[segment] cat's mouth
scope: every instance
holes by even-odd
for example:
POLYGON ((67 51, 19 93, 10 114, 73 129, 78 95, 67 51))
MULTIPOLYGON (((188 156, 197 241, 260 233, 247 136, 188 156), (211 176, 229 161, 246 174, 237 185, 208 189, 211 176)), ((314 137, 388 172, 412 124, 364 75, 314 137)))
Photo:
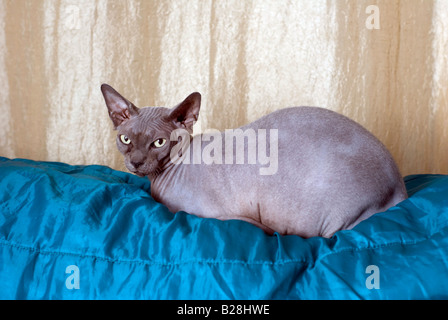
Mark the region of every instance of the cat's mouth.
POLYGON ((128 170, 134 174, 140 177, 144 177, 148 175, 148 173, 146 173, 146 172, 132 167, 128 167, 128 170))
POLYGON ((137 168, 131 164, 130 164, 126 162, 127 163, 125 163, 128 170, 132 173, 140 177, 144 177, 148 175, 149 174, 148 170, 145 170, 145 165, 141 165, 141 166, 137 168))
POLYGON ((148 175, 145 173, 143 173, 139 171, 134 171, 133 173, 140 177, 144 177, 148 175))

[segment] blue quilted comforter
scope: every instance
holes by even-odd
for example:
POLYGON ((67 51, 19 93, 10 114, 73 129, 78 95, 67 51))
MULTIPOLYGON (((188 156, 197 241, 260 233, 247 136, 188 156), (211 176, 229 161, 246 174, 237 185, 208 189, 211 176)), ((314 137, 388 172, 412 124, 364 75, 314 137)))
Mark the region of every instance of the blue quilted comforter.
POLYGON ((28 160, 0 158, 0 298, 5 299, 425 299, 448 298, 448 176, 436 175, 419 175, 406 177, 406 184, 410 198, 385 212, 376 215, 361 223, 352 230, 338 232, 331 239, 319 238, 303 239, 297 236, 268 236, 261 230, 245 222, 204 219, 181 212, 174 215, 151 198, 149 180, 102 166, 73 166, 60 163, 36 162, 28 160))

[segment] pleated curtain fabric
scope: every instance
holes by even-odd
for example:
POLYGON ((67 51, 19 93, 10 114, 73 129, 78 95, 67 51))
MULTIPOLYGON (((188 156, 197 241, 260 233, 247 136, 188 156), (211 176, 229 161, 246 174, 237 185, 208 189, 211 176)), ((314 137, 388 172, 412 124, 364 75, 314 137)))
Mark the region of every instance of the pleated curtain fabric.
POLYGON ((419 173, 448 173, 448 1, 442 0, 312 0, 171 0, 94 0, 0 0, 0 156, 75 164, 101 164, 125 171, 122 158, 115 147, 115 135, 99 88, 102 83, 110 84, 138 106, 174 106, 195 90, 202 93, 202 107, 199 121, 195 126, 196 134, 210 128, 222 130, 241 126, 277 109, 295 105, 321 106, 341 113, 357 121, 376 135, 390 150, 404 175, 419 173))

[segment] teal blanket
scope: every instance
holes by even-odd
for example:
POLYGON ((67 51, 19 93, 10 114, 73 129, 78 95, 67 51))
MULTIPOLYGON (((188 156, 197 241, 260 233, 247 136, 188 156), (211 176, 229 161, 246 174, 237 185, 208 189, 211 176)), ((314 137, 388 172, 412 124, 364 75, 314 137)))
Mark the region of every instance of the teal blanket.
POLYGON ((0 158, 0 299, 426 299, 448 298, 448 176, 436 175, 419 175, 406 177, 406 183, 410 198, 385 212, 377 214, 350 230, 337 232, 331 239, 319 238, 303 239, 297 236, 267 235, 261 230, 243 221, 223 221, 201 218, 181 212, 174 215, 151 198, 149 180, 102 166, 73 166, 61 163, 37 162, 28 160, 0 158))

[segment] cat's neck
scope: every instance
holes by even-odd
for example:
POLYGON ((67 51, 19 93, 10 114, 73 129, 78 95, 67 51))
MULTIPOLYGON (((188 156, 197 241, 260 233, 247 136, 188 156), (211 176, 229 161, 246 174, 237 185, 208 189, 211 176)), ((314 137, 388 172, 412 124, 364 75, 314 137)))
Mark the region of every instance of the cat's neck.
MULTIPOLYGON (((171 155, 166 156, 162 161, 162 165, 155 171, 147 175, 152 184, 157 182, 158 180, 162 180, 162 177, 169 175, 171 175, 171 173, 176 172, 182 167, 183 167, 183 163, 174 163, 171 158, 171 155)), ((190 142, 189 144, 191 148, 192 146, 193 140, 193 136, 190 135, 190 142)), ((189 147, 188 152, 190 152, 190 148, 189 147)))
POLYGON ((174 169, 175 164, 171 161, 169 156, 164 159, 163 158, 163 163, 156 171, 152 172, 147 176, 152 184, 155 183, 158 179, 174 169))

